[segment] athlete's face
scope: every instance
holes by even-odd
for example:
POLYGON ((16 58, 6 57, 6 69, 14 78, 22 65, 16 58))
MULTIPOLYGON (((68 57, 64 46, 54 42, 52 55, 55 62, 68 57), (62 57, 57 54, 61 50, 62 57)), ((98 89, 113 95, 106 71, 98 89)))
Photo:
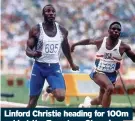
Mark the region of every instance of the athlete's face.
POLYGON ((108 30, 110 37, 115 38, 119 38, 121 31, 121 26, 118 24, 114 24, 110 27, 112 28, 109 28, 109 32, 108 30))
POLYGON ((56 12, 53 6, 46 6, 43 10, 43 15, 45 20, 49 22, 53 22, 54 21, 56 16, 56 12))

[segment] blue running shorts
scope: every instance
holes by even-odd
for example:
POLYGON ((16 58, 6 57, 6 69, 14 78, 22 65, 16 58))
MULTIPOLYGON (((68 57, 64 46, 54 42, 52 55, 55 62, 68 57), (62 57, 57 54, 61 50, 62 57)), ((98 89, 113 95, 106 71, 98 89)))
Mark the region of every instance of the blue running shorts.
POLYGON ((60 67, 59 63, 42 63, 35 61, 35 63, 34 63, 31 75, 30 84, 30 96, 39 95, 41 93, 45 80, 45 78, 50 86, 51 86, 52 90, 59 89, 65 89, 65 83, 60 67))
POLYGON ((89 76, 91 76, 89 77, 93 80, 94 79, 94 75, 97 73, 102 73, 106 75, 112 83, 115 83, 116 81, 117 76, 117 72, 116 71, 112 73, 102 72, 103 71, 98 71, 95 69, 93 69, 89 76))

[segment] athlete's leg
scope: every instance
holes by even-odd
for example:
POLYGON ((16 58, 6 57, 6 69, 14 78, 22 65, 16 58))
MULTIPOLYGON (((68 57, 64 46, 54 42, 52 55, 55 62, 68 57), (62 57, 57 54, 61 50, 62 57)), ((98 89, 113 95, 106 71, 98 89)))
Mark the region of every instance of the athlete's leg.
POLYGON ((51 86, 48 86, 46 89, 47 94, 48 93, 52 93, 53 90, 52 90, 51 86))
POLYGON ((44 78, 41 74, 39 66, 38 68, 36 64, 34 64, 33 69, 31 74, 30 85, 30 92, 29 96, 30 94, 29 101, 27 107, 28 108, 32 108, 36 107, 38 99, 42 90, 44 83, 44 78))
POLYGON ((49 99, 50 87, 46 81, 44 84, 44 85, 42 93, 42 101, 46 101, 45 102, 49 99))
POLYGON ((102 73, 98 73, 98 71, 94 76, 94 82, 100 86, 100 88, 105 89, 105 91, 103 95, 102 96, 102 100, 101 105, 102 103, 102 107, 109 107, 111 102, 111 96, 113 92, 114 88, 113 84, 112 83, 106 75, 102 73))
POLYGON ((55 97, 57 101, 61 102, 64 101, 65 97, 65 82, 63 78, 62 74, 58 74, 57 76, 54 75, 50 76, 47 78, 48 82, 52 89, 52 93, 54 97, 55 97))
POLYGON ((30 96, 29 101, 27 107, 28 108, 35 108, 36 107, 39 96, 40 95, 35 95, 37 96, 30 96))
POLYGON ((66 90, 65 86, 65 82, 62 74, 60 68, 58 64, 54 69, 53 67, 53 73, 48 76, 47 79, 47 80, 49 84, 52 89, 52 93, 54 97, 55 97, 57 101, 61 102, 64 101, 65 97, 65 91, 66 93, 65 88, 66 90))
POLYGON ((63 89, 56 89, 52 92, 57 101, 62 102, 64 101, 65 97, 65 90, 63 89))
POLYGON ((100 88, 99 96, 93 99, 92 98, 91 105, 101 105, 102 103, 103 96, 105 92, 105 89, 101 87, 100 88))

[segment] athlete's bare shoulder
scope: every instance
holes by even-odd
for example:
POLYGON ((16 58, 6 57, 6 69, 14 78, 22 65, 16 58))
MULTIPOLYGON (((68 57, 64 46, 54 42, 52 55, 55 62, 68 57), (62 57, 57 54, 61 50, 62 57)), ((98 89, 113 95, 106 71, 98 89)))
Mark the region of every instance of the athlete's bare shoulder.
POLYGON ((125 52, 129 50, 130 49, 131 49, 129 45, 123 42, 121 42, 120 48, 124 50, 125 52))
POLYGON ((94 42, 94 43, 97 47, 98 50, 101 46, 103 41, 103 37, 102 39, 100 38, 101 39, 96 39, 94 42))
POLYGON ((38 25, 37 25, 33 27, 29 30, 29 34, 27 42, 27 46, 31 48, 33 48, 35 45, 38 39, 40 30, 39 29, 38 25))
POLYGON ((131 49, 129 45, 123 42, 121 42, 120 47, 120 54, 123 55, 125 51, 126 52, 129 51, 130 49, 131 51, 131 49))
POLYGON ((124 52, 125 52, 128 57, 134 62, 135 62, 135 52, 131 50, 131 47, 127 44, 123 42, 121 42, 120 48, 120 52, 122 56, 124 52))
POLYGON ((67 37, 68 33, 67 29, 66 29, 61 25, 59 25, 59 27, 64 37, 67 37))
POLYGON ((97 44, 101 44, 103 41, 103 39, 99 38, 101 39, 96 39, 95 42, 97 44))
POLYGON ((38 37, 39 36, 40 28, 38 23, 37 25, 32 27, 29 31, 29 37, 38 37))

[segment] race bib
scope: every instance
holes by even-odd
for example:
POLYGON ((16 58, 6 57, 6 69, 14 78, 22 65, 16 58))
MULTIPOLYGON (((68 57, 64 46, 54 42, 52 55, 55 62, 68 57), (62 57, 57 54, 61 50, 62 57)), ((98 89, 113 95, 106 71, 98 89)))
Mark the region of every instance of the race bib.
POLYGON ((97 67, 97 70, 105 72, 109 72, 110 73, 115 71, 116 69, 116 62, 112 61, 110 61, 100 60, 100 61, 97 67))
POLYGON ((54 54, 58 53, 59 48, 59 44, 54 44, 50 43, 52 44, 49 43, 45 45, 45 53, 48 54, 54 54))

